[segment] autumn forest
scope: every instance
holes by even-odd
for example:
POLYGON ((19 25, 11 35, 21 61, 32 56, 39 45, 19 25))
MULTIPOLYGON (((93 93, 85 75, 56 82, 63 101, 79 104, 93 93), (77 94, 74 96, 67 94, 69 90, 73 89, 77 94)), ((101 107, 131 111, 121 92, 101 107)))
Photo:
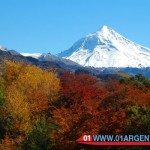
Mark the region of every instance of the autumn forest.
MULTIPOLYGON (((103 149, 111 149, 111 147, 93 147, 81 145, 75 142, 78 138, 85 134, 110 134, 114 135, 118 134, 120 135, 139 134, 150 135, 150 80, 140 74, 129 77, 123 77, 119 79, 110 79, 104 80, 99 76, 94 75, 84 72, 77 72, 65 71, 61 74, 55 69, 43 69, 32 65, 21 63, 15 63, 7 60, 5 63, 0 65, 0 149, 5 150, 51 150, 49 149, 59 150, 63 149, 74 150, 103 149)), ((112 147, 115 149, 147 149, 150 147, 126 147, 123 146, 119 147, 112 147)))

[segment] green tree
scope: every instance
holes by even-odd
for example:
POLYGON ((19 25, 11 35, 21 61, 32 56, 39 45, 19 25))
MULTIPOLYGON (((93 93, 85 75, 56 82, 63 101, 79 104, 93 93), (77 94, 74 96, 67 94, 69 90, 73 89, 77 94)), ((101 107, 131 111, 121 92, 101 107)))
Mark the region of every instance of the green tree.
POLYGON ((133 107, 129 107, 127 113, 128 117, 127 122, 127 132, 129 132, 131 134, 142 134, 149 135, 150 133, 150 108, 143 106, 142 107, 136 106, 131 106, 133 107))
POLYGON ((48 123, 47 123, 45 118, 43 117, 42 119, 34 124, 32 131, 28 134, 27 138, 23 141, 22 145, 23 149, 28 150, 26 149, 31 150, 47 150, 51 149, 52 143, 51 139, 50 141, 50 137, 51 125, 48 123))
POLYGON ((150 86, 150 80, 142 75, 143 74, 138 74, 129 78, 125 77, 124 76, 121 80, 120 78, 120 83, 126 84, 130 84, 129 83, 134 85, 135 86, 139 88, 144 88, 145 87, 149 88, 150 86))

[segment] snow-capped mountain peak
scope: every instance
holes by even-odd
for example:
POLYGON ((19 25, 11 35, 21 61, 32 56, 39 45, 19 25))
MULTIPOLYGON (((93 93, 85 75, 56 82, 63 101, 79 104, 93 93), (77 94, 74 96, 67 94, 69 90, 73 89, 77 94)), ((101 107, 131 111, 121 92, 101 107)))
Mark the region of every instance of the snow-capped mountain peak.
POLYGON ((101 28, 99 28, 101 29, 96 32, 101 32, 107 34, 109 34, 112 30, 112 29, 105 25, 101 28))
POLYGON ((102 28, 94 33, 89 34, 75 43, 72 47, 65 51, 58 54, 58 56, 66 58, 76 62, 83 66, 102 67, 138 67, 136 68, 145 67, 150 67, 150 49, 137 44, 129 40, 118 33, 114 30, 110 28, 107 26, 103 26, 102 28))

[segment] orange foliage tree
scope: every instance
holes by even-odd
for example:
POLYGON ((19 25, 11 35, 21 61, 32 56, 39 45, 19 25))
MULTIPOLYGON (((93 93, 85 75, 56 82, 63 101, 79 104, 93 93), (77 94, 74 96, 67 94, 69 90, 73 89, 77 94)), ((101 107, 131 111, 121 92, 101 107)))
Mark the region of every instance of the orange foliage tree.
POLYGON ((71 73, 67 73, 62 77, 61 82, 61 96, 60 100, 56 103, 56 108, 53 112, 53 116, 51 120, 52 121, 60 127, 59 133, 57 130, 57 136, 54 137, 54 141, 56 142, 57 148, 61 149, 61 143, 64 143, 63 148, 65 145, 67 149, 68 145, 70 148, 75 146, 75 140, 84 134, 94 134, 98 133, 99 129, 99 123, 98 123, 101 113, 98 109, 102 99, 103 99, 105 94, 106 94, 106 90, 97 86, 96 83, 98 82, 96 78, 89 76, 91 75, 83 74, 75 75, 71 73))

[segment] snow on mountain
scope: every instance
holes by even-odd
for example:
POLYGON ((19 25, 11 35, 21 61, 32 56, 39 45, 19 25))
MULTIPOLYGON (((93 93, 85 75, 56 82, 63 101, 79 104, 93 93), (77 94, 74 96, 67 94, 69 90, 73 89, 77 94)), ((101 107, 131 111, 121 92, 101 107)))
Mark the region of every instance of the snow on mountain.
POLYGON ((134 67, 138 68, 145 67, 150 67, 150 49, 137 44, 127 39, 112 29, 104 25, 101 29, 94 33, 88 35, 78 41, 71 47, 67 50, 58 54, 59 57, 63 57, 64 58, 69 59, 83 66, 102 67, 134 67))
POLYGON ((77 66, 81 66, 79 64, 72 61, 68 59, 61 58, 57 56, 53 55, 50 53, 43 53, 38 59, 38 60, 43 61, 48 61, 55 62, 61 64, 59 63, 63 63, 67 65, 77 66))
POLYGON ((19 53, 22 55, 26 57, 32 57, 37 59, 43 54, 39 53, 19 53))
POLYGON ((8 49, 0 45, 0 50, 4 51, 8 51, 6 50, 8 49))
POLYGON ((68 59, 61 58, 57 56, 53 55, 50 53, 42 53, 44 54, 38 53, 22 53, 20 54, 26 57, 28 56, 31 57, 38 59, 40 61, 44 61, 53 62, 59 64, 61 67, 62 65, 65 66, 63 65, 78 67, 83 67, 79 65, 79 64, 68 59))

